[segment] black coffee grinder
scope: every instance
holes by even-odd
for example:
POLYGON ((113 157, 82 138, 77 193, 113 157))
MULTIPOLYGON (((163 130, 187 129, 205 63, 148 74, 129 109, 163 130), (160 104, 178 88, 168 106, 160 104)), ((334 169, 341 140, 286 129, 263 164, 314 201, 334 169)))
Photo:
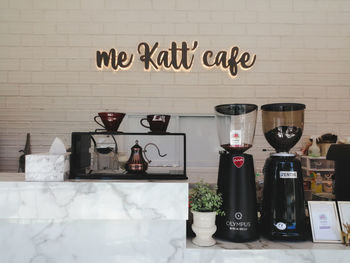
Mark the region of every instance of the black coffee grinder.
POLYGON ((249 104, 226 104, 216 106, 215 109, 218 132, 221 147, 226 151, 220 151, 220 158, 218 178, 218 191, 223 195, 223 206, 224 216, 217 216, 216 220, 217 228, 216 237, 226 240, 236 242, 244 242, 254 240, 258 238, 257 223, 257 211, 254 164, 252 155, 243 153, 251 147, 255 132, 257 112, 257 105, 249 104))
POLYGON ((288 151, 298 142, 302 135, 304 123, 304 113, 305 105, 294 103, 277 103, 275 104, 267 104, 262 106, 262 125, 265 138, 276 151, 266 160, 264 168, 264 181, 263 204, 261 218, 261 229, 264 236, 270 239, 289 240, 301 240, 305 239, 305 219, 304 196, 302 171, 300 161, 288 151))

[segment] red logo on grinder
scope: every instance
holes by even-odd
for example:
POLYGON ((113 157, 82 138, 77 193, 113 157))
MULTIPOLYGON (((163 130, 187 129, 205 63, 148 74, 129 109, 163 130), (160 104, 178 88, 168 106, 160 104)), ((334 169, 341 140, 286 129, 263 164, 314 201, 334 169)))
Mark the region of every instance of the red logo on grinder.
POLYGON ((233 156, 233 163, 237 168, 241 168, 243 165, 245 160, 244 157, 239 156, 235 156, 234 158, 233 156))

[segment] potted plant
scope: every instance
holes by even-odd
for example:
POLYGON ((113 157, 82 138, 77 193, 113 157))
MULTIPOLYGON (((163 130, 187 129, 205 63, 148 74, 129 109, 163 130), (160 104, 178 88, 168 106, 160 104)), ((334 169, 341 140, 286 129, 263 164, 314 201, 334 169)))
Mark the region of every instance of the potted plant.
POLYGON ((221 209, 222 203, 223 202, 221 193, 217 193, 217 187, 210 187, 210 185, 202 181, 195 184, 191 190, 190 188, 189 204, 191 211, 193 215, 193 220, 192 229, 196 235, 196 237, 192 239, 193 243, 200 246, 212 246, 217 242, 211 237, 215 232, 217 228, 215 222, 216 215, 224 215, 224 213, 221 209))

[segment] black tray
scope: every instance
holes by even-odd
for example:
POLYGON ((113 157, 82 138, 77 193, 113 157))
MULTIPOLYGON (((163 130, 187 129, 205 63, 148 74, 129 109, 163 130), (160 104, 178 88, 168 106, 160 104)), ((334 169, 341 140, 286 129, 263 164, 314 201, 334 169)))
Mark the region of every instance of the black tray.
POLYGON ((79 174, 75 175, 73 179, 95 180, 187 180, 188 178, 185 174, 181 173, 175 174, 177 173, 144 173, 140 174, 122 173, 118 174, 104 173, 93 173, 89 174, 84 175, 84 174, 79 175, 79 174))

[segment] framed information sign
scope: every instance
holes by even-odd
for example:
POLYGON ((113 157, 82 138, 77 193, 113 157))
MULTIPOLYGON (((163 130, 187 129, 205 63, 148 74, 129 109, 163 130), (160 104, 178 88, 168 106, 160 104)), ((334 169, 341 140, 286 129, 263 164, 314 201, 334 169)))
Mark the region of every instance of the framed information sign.
POLYGON ((350 201, 338 201, 338 205, 340 218, 341 227, 344 232, 346 232, 345 225, 346 225, 350 226, 350 201))
POLYGON ((336 205, 335 201, 309 201, 308 203, 312 233, 313 238, 313 242, 323 242, 338 243, 342 243, 341 232, 336 205))

